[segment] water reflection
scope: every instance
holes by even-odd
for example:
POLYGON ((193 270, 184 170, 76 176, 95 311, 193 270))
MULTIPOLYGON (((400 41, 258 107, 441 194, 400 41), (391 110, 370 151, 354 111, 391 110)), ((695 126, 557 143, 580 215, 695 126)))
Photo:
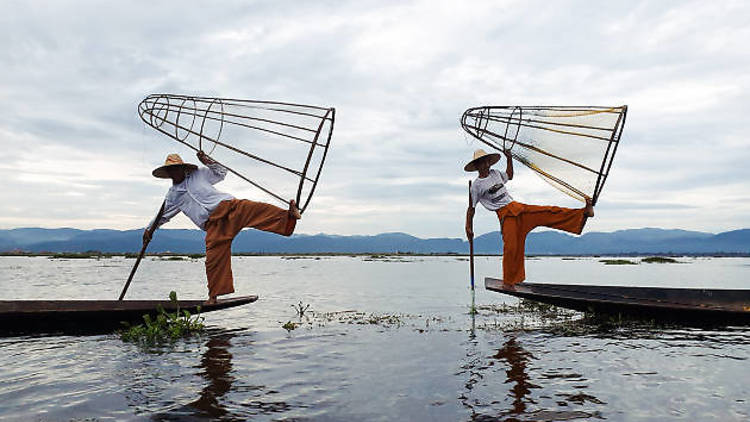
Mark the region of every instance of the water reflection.
POLYGON ((527 372, 527 367, 529 363, 534 357, 531 353, 523 349, 515 336, 511 336, 506 342, 497 352, 492 358, 499 360, 504 361, 509 365, 506 370, 507 382, 514 385, 510 390, 509 395, 512 400, 512 408, 509 413, 516 414, 521 414, 526 412, 526 403, 536 403, 530 396, 531 388, 539 388, 539 386, 532 384, 529 380, 529 376, 527 372))
POLYGON ((216 419, 227 420, 241 420, 232 416, 222 401, 222 397, 230 391, 235 380, 231 374, 233 369, 231 347, 232 333, 225 333, 214 335, 205 343, 206 351, 202 354, 199 367, 203 370, 198 374, 208 382, 202 390, 198 399, 185 405, 172 409, 166 412, 153 415, 150 419, 157 421, 212 420, 216 419))
POLYGON ((509 418, 513 420, 527 412, 527 403, 536 403, 531 396, 532 388, 539 388, 530 382, 527 368, 534 356, 523 348, 514 335, 510 336, 501 347, 494 354, 486 355, 486 351, 479 351, 480 346, 474 335, 474 330, 470 331, 470 338, 467 344, 467 353, 461 374, 468 377, 464 384, 465 391, 459 398, 464 406, 470 411, 470 420, 475 421, 504 419, 509 418), (501 383, 495 382, 500 378, 493 375, 498 371, 505 370, 505 382, 501 383), (506 385, 510 385, 507 395, 510 400, 504 401, 499 399, 506 385), (512 406, 508 409, 498 409, 497 407, 509 401, 512 406))
POLYGON ((213 337, 207 341, 206 345, 207 349, 202 357, 200 365, 204 370, 202 376, 209 382, 202 391, 200 397, 189 405, 201 412, 214 417, 219 417, 227 414, 227 410, 222 404, 220 398, 226 394, 230 389, 235 378, 231 375, 232 367, 232 355, 229 350, 231 346, 230 340, 231 335, 227 334, 213 337))
POLYGON ((571 406, 584 407, 588 404, 601 405, 607 404, 579 390, 572 394, 568 392, 571 386, 569 382, 577 382, 573 390, 583 388, 581 375, 559 374, 555 371, 534 366, 538 358, 524 347, 515 334, 511 334, 505 340, 502 346, 489 354, 478 351, 482 345, 472 339, 468 343, 467 353, 461 374, 469 377, 464 384, 465 392, 458 398, 470 412, 469 419, 473 421, 553 421, 597 417, 602 415, 597 411, 585 411, 581 408, 574 410, 571 406), (533 380, 546 381, 543 386, 534 383, 533 380), (541 394, 534 394, 537 389, 541 394), (549 393, 558 390, 553 394, 549 393))

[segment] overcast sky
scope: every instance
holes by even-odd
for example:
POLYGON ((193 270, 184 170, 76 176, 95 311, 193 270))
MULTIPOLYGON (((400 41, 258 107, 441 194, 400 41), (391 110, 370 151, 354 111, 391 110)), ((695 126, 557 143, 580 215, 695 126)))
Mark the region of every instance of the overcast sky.
MULTIPOLYGON (((149 175, 171 151, 195 162, 191 151, 141 123, 135 107, 148 93, 171 93, 296 102, 337 108, 337 118, 330 154, 315 194, 297 233, 366 234, 400 231, 423 237, 462 237, 469 175, 461 169, 478 145, 464 134, 458 121, 465 108, 482 105, 629 105, 628 118, 618 153, 588 231, 657 227, 717 232, 750 227, 750 91, 750 2, 686 2, 495 1, 449 2, 427 1, 201 2, 126 2, 4 1, 0 3, 0 140, 2 146, 0 228, 57 227, 130 229, 145 226, 157 210, 170 183, 149 175)), ((519 165, 509 188, 515 199, 527 203, 581 206, 519 165)), ((238 197, 253 198, 257 193, 249 184, 231 176, 217 187, 238 197)), ((497 218, 478 209, 475 232, 498 230, 497 218)), ((195 228, 187 218, 178 217, 165 228, 195 228)))

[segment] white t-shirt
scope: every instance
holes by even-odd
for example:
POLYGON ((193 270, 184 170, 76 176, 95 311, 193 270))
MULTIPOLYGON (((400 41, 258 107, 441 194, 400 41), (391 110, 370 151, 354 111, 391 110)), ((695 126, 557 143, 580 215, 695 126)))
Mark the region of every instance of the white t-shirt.
POLYGON ((487 209, 491 211, 495 211, 499 209, 513 201, 504 184, 508 181, 508 175, 504 172, 500 172, 494 169, 490 169, 490 174, 485 178, 478 178, 472 183, 471 190, 472 206, 476 207, 476 203, 480 202, 487 209))

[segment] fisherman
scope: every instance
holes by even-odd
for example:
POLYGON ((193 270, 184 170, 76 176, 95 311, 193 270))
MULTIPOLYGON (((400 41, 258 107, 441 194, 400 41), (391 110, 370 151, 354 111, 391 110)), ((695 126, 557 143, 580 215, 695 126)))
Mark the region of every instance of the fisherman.
MULTIPOLYGON (((290 200, 287 210, 265 203, 235 198, 231 195, 218 191, 213 185, 223 180, 228 170, 199 150, 197 157, 206 167, 199 168, 196 164, 184 163, 179 154, 168 154, 164 165, 155 169, 152 173, 157 178, 172 179, 172 185, 166 195, 162 217, 157 221, 152 221, 148 228, 155 224, 154 230, 168 221, 181 211, 206 233, 206 271, 208 283, 209 298, 206 304, 213 304, 217 302, 217 296, 234 292, 233 280, 231 268, 231 244, 236 235, 245 227, 249 227, 288 236, 293 233, 297 220, 301 218, 301 214, 294 200, 290 200)), ((144 245, 151 240, 151 233, 147 227, 143 236, 144 245)))
POLYGON ((584 208, 576 209, 548 206, 529 205, 514 201, 504 185, 513 178, 513 165, 510 150, 503 151, 507 161, 505 173, 491 168, 502 156, 498 153, 489 154, 480 148, 474 152, 473 158, 463 169, 468 172, 477 171, 478 176, 471 186, 470 192, 471 200, 466 212, 466 234, 469 241, 473 240, 473 221, 476 203, 480 202, 486 209, 497 214, 501 226, 503 245, 503 285, 512 286, 521 282, 525 279, 524 259, 526 235, 536 227, 543 226, 561 230, 580 235, 588 217, 594 217, 593 206, 589 198, 584 208))

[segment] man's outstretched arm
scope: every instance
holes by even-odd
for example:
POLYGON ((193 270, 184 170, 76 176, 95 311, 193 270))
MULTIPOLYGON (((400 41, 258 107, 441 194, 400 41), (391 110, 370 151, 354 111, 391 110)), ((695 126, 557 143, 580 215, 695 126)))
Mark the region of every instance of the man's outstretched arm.
POLYGON ((198 151, 196 155, 200 162, 207 166, 215 163, 217 163, 202 151, 198 151))
POLYGON ((512 180, 514 172, 513 171, 513 165, 512 156, 510 150, 505 150, 503 151, 506 157, 506 173, 508 177, 508 180, 512 180))
POLYGON ((201 172, 205 172, 203 174, 205 175, 209 183, 213 185, 223 180, 227 173, 227 169, 223 166, 215 161, 207 155, 202 151, 198 151, 196 155, 200 162, 207 166, 207 168, 202 168, 197 171, 201 172))
POLYGON ((154 232, 162 225, 167 222, 179 212, 179 208, 166 199, 165 200, 156 216, 146 228, 143 234, 143 240, 144 244, 150 242, 154 232))

